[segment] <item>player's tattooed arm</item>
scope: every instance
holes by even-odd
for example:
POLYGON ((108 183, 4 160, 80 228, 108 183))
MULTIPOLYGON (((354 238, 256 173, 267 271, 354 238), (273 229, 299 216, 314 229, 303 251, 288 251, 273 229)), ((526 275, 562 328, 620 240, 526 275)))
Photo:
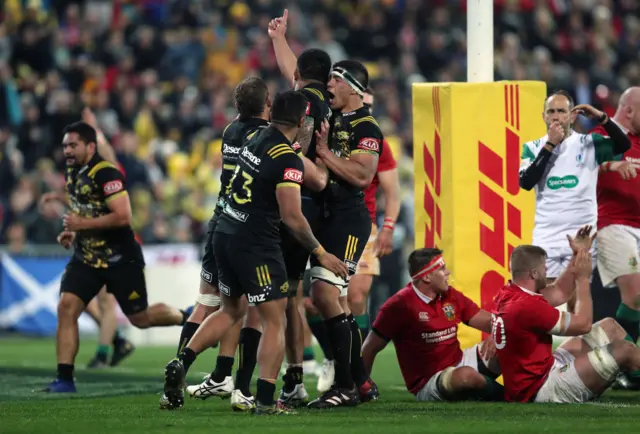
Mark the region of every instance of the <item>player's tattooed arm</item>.
POLYGON ((306 155, 309 149, 312 139, 314 136, 314 121, 313 117, 307 116, 302 126, 299 130, 296 140, 301 147, 303 155, 306 155))
POLYGON ((299 243, 315 256, 322 267, 345 279, 348 277, 348 269, 344 262, 325 250, 320 244, 313 234, 308 222, 302 213, 300 191, 293 188, 276 188, 276 195, 282 220, 292 233, 299 243))

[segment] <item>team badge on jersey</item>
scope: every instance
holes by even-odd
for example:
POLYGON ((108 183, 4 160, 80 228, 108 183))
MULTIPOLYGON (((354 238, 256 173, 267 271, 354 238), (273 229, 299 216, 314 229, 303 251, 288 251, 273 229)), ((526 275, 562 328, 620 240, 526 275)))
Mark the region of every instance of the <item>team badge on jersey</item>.
POLYGON ((419 320, 423 322, 429 321, 429 316, 427 312, 419 312, 419 320))
POLYGON ((448 320, 451 321, 455 320, 456 316, 455 307, 451 304, 448 303, 443 306, 443 310, 448 320))

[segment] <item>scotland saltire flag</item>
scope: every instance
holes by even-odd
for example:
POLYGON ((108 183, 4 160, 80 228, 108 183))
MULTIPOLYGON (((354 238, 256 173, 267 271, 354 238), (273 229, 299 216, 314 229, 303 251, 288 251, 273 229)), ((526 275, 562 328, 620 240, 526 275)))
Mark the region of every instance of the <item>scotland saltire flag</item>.
MULTIPOLYGON (((0 258, 0 329, 10 330, 22 333, 34 335, 49 336, 55 335, 57 324, 57 306, 59 298, 60 281, 69 258, 46 258, 13 256, 3 253, 0 258)), ((84 313, 80 319, 80 332, 90 332, 96 330, 95 323, 84 313)))

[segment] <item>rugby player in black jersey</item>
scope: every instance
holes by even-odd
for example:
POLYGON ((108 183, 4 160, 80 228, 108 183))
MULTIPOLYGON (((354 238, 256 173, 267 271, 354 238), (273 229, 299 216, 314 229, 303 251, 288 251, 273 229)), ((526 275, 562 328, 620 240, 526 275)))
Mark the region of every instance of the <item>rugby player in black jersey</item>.
POLYGON ((97 152, 97 134, 95 129, 85 122, 78 122, 65 127, 63 139, 63 150, 66 161, 66 190, 70 211, 63 218, 64 230, 58 237, 58 241, 65 249, 73 246, 74 252, 65 270, 61 283, 61 295, 58 308, 57 340, 56 344, 58 365, 57 378, 44 390, 50 392, 75 392, 74 373, 74 362, 79 346, 78 319, 88 303, 96 296, 103 286, 116 298, 123 312, 134 327, 143 328, 161 326, 182 325, 186 319, 187 313, 161 303, 148 306, 142 249, 135 239, 131 225, 131 207, 123 176, 115 165, 103 159, 97 152))
MULTIPOLYGON (((305 123, 296 139, 302 153, 312 162, 317 164, 315 147, 316 143, 314 131, 319 131, 323 122, 330 120, 331 112, 326 86, 331 68, 331 58, 325 51, 314 49, 307 49, 297 59, 291 51, 285 38, 288 14, 286 9, 283 16, 270 21, 268 32, 272 40, 277 61, 284 76, 288 79, 293 79, 294 90, 300 90, 309 100, 305 123)), ((307 320, 302 316, 302 288, 300 284, 310 255, 285 226, 281 232, 283 253, 286 265, 290 296, 287 308, 286 351, 288 366, 283 378, 284 382, 279 401, 288 406, 299 406, 308 402, 308 396, 303 383, 303 369, 304 333, 303 322, 307 320)), ((319 230, 324 211, 323 192, 316 192, 304 186, 301 191, 303 213, 315 234, 319 230)))
MULTIPOLYGON (((333 113, 328 147, 323 141, 316 145, 316 154, 329 170, 329 183, 325 191, 325 199, 328 216, 321 226, 318 237, 328 250, 342 259, 348 265, 350 277, 355 273, 357 264, 363 251, 371 230, 371 221, 365 204, 363 190, 369 186, 375 174, 383 140, 383 136, 377 123, 363 103, 364 92, 368 85, 368 73, 365 67, 357 61, 345 60, 334 64, 328 85, 333 113)), ((323 318, 330 342, 335 362, 335 380, 334 387, 309 404, 309 408, 328 408, 357 405, 361 400, 377 399, 377 388, 370 380, 361 359, 361 337, 358 325, 349 310, 347 301, 348 279, 338 278, 311 257, 311 300, 323 318)))
MULTIPOLYGON (((236 167, 241 149, 249 138, 260 129, 268 125, 271 104, 266 83, 258 77, 248 77, 235 88, 234 101, 238 114, 235 120, 225 128, 222 138, 222 171, 220 177, 220 191, 215 209, 209 225, 204 247, 199 294, 193 311, 183 328, 180 338, 177 355, 189 341, 205 318, 218 309, 220 302, 218 287, 218 274, 212 240, 214 231, 225 204, 225 194, 236 167)), ((234 363, 234 358, 238 341, 239 327, 243 326, 240 321, 221 341, 215 369, 201 384, 189 387, 188 392, 192 396, 204 399, 211 396, 228 397, 234 389, 234 384, 231 376, 234 363)), ((168 404, 164 396, 160 400, 161 409, 168 404)), ((248 383, 252 380, 249 375, 248 383)))
MULTIPOLYGON (((223 212, 215 229, 213 241, 219 276, 218 284, 221 297, 221 309, 208 317, 178 357, 170 362, 165 369, 165 394, 175 409, 183 405, 185 373, 201 351, 218 341, 232 326, 242 319, 247 309, 247 301, 256 305, 262 320, 263 332, 258 351, 259 377, 257 385, 255 413, 260 415, 287 412, 284 406, 274 404, 275 383, 284 354, 284 343, 283 339, 288 289, 286 272, 280 244, 280 222, 284 222, 300 242, 329 273, 346 278, 347 272, 345 264, 336 257, 326 252, 314 236, 301 210, 300 186, 307 178, 317 176, 313 169, 291 149, 291 145, 304 121, 308 100, 301 92, 289 91, 276 96, 271 110, 271 126, 260 131, 242 148, 232 180, 223 212)), ((323 125, 322 131, 326 138, 328 125, 323 125)))

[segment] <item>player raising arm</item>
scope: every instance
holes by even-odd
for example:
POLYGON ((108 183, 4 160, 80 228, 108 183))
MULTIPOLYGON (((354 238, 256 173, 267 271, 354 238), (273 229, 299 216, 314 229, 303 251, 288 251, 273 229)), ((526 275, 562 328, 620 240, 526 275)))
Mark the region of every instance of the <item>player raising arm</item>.
POLYGON ((549 291, 546 278, 546 254, 543 248, 530 245, 518 246, 513 252, 510 260, 512 279, 496 296, 496 307, 492 319, 492 331, 505 384, 505 397, 507 401, 526 402, 576 403, 589 401, 603 393, 612 383, 620 371, 636 371, 640 369, 640 349, 625 340, 627 333, 612 319, 608 318, 592 325, 593 310, 589 282, 591 271, 591 239, 583 234, 571 242, 575 253, 568 272, 573 274, 576 291, 576 305, 574 314, 556 310, 548 300, 555 291, 549 291), (575 336, 565 342, 554 352, 552 348, 552 335, 575 336))
POLYGON ((490 338, 481 345, 476 345, 463 351, 457 336, 458 326, 461 322, 475 329, 489 333, 491 328, 491 315, 460 292, 449 286, 448 280, 450 273, 445 264, 440 249, 424 248, 412 252, 408 260, 412 281, 384 303, 363 346, 363 360, 369 373, 372 369, 376 356, 390 341, 394 344, 401 371, 407 388, 420 401, 484 400, 503 401, 503 387, 494 381, 499 375, 499 368, 495 362, 493 343, 490 338))
POLYGON ((257 357, 260 370, 257 388, 255 413, 268 414, 286 412, 285 406, 274 404, 275 383, 284 353, 285 312, 288 292, 285 266, 280 245, 279 229, 281 220, 288 226, 299 241, 332 274, 346 278, 347 268, 338 258, 326 252, 314 236, 301 210, 300 187, 303 182, 303 163, 290 146, 304 120, 308 100, 299 92, 289 91, 276 96, 271 111, 271 125, 258 133, 242 148, 234 174, 231 180, 224 209, 214 232, 213 245, 218 271, 218 286, 221 296, 221 309, 208 316, 180 354, 166 366, 164 392, 173 409, 184 404, 184 385, 186 372, 195 360, 198 354, 216 342, 246 314, 247 302, 255 304, 262 321, 263 331, 257 357))

